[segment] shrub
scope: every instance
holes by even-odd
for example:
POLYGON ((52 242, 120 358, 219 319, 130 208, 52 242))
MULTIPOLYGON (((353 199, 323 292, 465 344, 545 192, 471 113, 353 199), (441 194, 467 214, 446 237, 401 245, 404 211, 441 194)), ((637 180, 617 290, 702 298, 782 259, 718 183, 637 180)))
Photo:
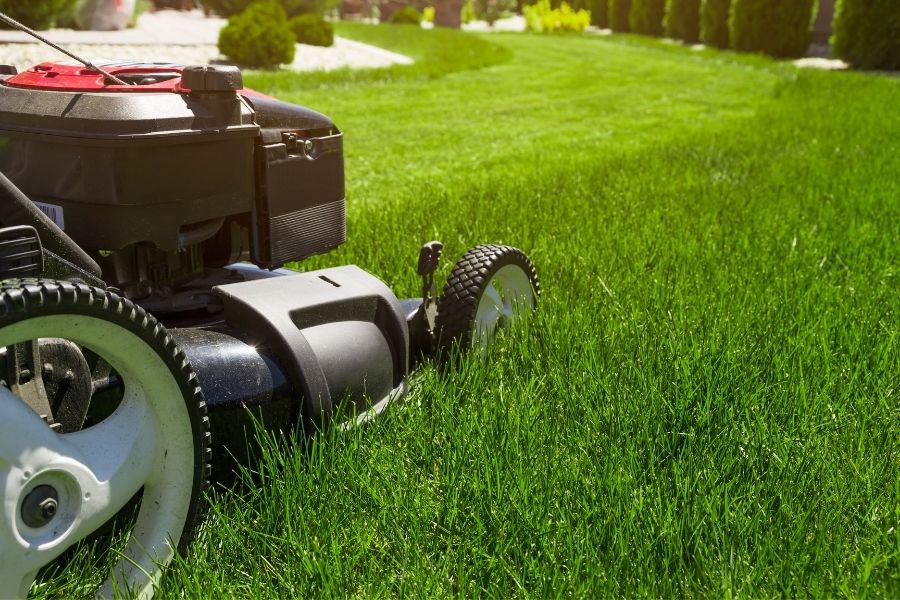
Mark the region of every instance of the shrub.
POLYGON ((320 16, 316 14, 301 14, 289 20, 289 25, 295 36, 295 40, 300 43, 310 45, 328 47, 333 45, 334 41, 334 29, 331 23, 327 22, 320 16))
POLYGON ((295 47, 295 35, 288 23, 285 12, 281 5, 273 1, 253 3, 242 13, 230 17, 226 26, 220 31, 218 45, 221 53, 240 64, 252 67, 273 68, 281 64, 293 62, 295 47))
POLYGON ((630 29, 629 18, 631 7, 631 0, 608 0, 608 18, 609 26, 613 31, 620 32, 628 32, 630 29))
POLYGON ((729 37, 728 24, 731 4, 731 0, 702 0, 700 22, 700 39, 704 44, 724 49, 729 48, 729 37))
POLYGON ((506 13, 516 10, 516 0, 474 0, 473 7, 476 18, 483 20, 492 25, 506 13))
MULTIPOLYGON (((77 0, 0 0, 0 11, 12 18, 31 28, 40 30, 48 29, 54 25, 59 18, 65 15, 71 15, 77 0)), ((8 25, 0 24, 0 28, 7 29, 8 25)))
POLYGON ((900 69, 900 7, 895 0, 838 0, 834 22, 834 32, 831 42, 835 54, 856 68, 865 69, 900 69))
POLYGON ((668 0, 666 8, 666 14, 664 22, 665 32, 668 37, 682 40, 687 43, 698 43, 700 38, 700 6, 701 0, 668 0))
POLYGON ((629 25, 632 32, 646 35, 659 36, 663 34, 663 20, 665 9, 666 0, 632 0, 629 16, 629 25))
MULTIPOLYGON (((288 17, 311 13, 323 15, 337 7, 339 0, 278 0, 284 9, 288 17)), ((260 0, 204 0, 204 4, 221 16, 229 17, 241 13, 250 5, 260 0)))
POLYGON ((590 23, 590 13, 585 10, 574 10, 569 4, 564 1, 560 3, 559 8, 553 9, 549 0, 540 0, 532 6, 523 6, 523 12, 527 28, 532 31, 549 33, 556 32, 582 32, 590 23))
POLYGON ((304 14, 316 14, 322 16, 334 10, 340 2, 340 0, 279 0, 289 18, 304 14))
POLYGON ((254 0, 204 0, 206 6, 216 13, 224 17, 228 17, 239 14, 245 10, 254 0))
POLYGON ((394 24, 407 24, 420 25, 422 18, 422 14, 414 7, 409 5, 401 8, 393 13, 390 18, 390 22, 394 24))
POLYGON ((809 47, 816 0, 734 0, 729 21, 730 46, 739 51, 766 53, 772 56, 786 58, 803 56, 809 47))
POLYGON ((591 25, 604 29, 609 27, 609 0, 586 0, 586 8, 590 11, 591 19, 591 25))

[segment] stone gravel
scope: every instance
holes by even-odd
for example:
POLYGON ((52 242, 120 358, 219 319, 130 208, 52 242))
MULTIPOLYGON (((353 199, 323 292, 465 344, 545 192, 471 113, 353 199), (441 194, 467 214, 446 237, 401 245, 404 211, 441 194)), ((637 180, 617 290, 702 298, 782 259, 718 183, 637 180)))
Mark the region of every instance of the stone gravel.
MULTIPOLYGON (((297 44, 294 63, 281 67, 299 71, 330 70, 345 68, 374 68, 413 63, 410 58, 375 47, 342 38, 336 38, 334 46, 327 48, 297 44)), ((215 45, 181 45, 65 44, 67 49, 89 60, 110 59, 143 60, 181 64, 205 64, 215 61, 224 61, 215 45)), ((69 60, 66 56, 47 46, 37 43, 0 43, 0 64, 12 64, 20 70, 47 61, 69 60)))

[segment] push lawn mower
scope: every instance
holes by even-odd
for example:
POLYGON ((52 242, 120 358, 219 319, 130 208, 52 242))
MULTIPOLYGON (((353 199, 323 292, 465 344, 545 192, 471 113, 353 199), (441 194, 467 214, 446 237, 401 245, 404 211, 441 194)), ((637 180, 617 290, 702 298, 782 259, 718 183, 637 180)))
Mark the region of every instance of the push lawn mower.
POLYGON ((538 280, 531 262, 519 249, 485 244, 468 251, 454 268, 438 300, 433 279, 442 248, 437 241, 422 246, 417 267, 423 282, 422 298, 400 301, 381 280, 353 265, 296 274, 280 267, 333 249, 345 241, 343 133, 322 114, 244 88, 238 68, 219 66, 186 67, 156 63, 44 63, 20 73, 12 66, 0 66, 0 429, 0 598, 25 597, 39 569, 112 519, 125 506, 140 502, 126 547, 100 593, 150 594, 163 566, 190 541, 208 480, 228 477, 231 457, 246 457, 246 432, 254 415, 268 428, 303 437, 335 421, 350 424, 372 418, 405 394, 408 371, 420 359, 445 352, 452 346, 484 348, 496 330, 537 305, 538 280))

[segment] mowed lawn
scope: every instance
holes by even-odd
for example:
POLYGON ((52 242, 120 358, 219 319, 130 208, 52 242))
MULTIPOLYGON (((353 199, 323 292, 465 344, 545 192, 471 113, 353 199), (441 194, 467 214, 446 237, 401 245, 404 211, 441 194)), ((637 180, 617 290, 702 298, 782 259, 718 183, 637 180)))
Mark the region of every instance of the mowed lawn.
MULTIPOLYGON (((169 570, 158 593, 163 597, 360 597, 847 596, 898 597, 900 581, 900 78, 806 71, 786 64, 623 37, 487 35, 341 24, 337 33, 417 56, 418 65, 373 72, 302 76, 282 73, 247 75, 249 85, 329 114, 345 133, 349 242, 337 252, 301 264, 299 269, 353 262, 382 277, 402 296, 418 294, 415 264, 419 243, 435 238, 445 242, 444 277, 462 251, 481 242, 502 242, 525 249, 538 267, 543 289, 538 318, 501 339, 487 360, 469 356, 447 371, 427 365, 414 376, 409 402, 365 429, 326 432, 301 452, 269 451, 252 486, 219 495, 192 553, 169 570)), ((85 593, 102 578, 102 569, 76 560, 36 590, 50 596, 85 593)))

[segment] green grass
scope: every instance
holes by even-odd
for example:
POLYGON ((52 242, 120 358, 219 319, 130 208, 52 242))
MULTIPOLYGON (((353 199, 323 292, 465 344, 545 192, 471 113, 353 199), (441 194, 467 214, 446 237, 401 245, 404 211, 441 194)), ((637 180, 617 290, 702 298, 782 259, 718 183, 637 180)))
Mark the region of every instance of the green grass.
MULTIPOLYGON (((340 25, 338 33, 409 53, 422 42, 421 64, 367 73, 301 76, 284 73, 249 75, 247 83, 331 115, 346 135, 349 241, 340 251, 302 264, 303 269, 352 261, 383 277, 401 296, 416 294, 415 259, 419 243, 438 237, 446 243, 444 275, 463 250, 482 241, 514 244, 532 255, 544 285, 539 317, 500 341, 486 363, 471 356, 447 374, 427 366, 415 374, 410 402, 363 430, 326 433, 305 452, 288 453, 269 447, 257 487, 220 495, 191 555, 167 572, 161 597, 545 596, 817 596, 898 597, 900 591, 900 80, 799 70, 784 64, 615 37, 472 36, 398 28, 340 25), (482 48, 491 58, 467 56, 464 48, 482 48)), ((42 589, 68 595, 73 581, 95 585, 103 573, 76 561, 42 589)))

